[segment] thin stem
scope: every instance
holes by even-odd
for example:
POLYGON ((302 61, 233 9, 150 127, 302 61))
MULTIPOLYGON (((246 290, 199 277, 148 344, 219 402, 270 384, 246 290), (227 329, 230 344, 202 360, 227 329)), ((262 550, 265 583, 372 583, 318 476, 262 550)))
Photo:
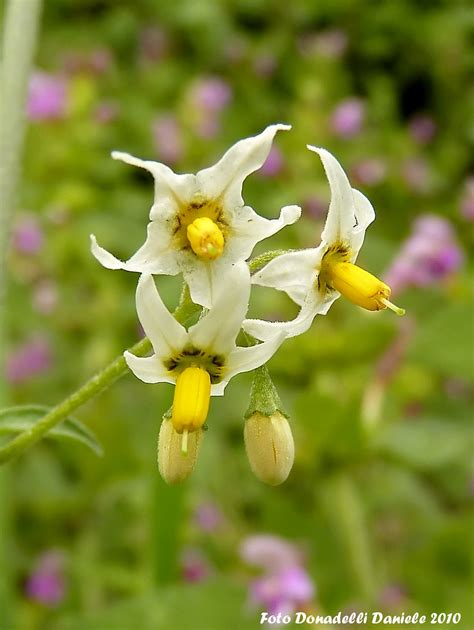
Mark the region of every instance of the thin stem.
MULTIPOLYGON (((19 435, 0 450, 0 464, 10 460, 24 452, 29 447, 42 438, 46 433, 63 420, 79 407, 103 390, 107 388, 127 373, 129 369, 123 356, 120 356, 89 380, 80 388, 67 398, 56 406, 32 427, 19 435)), ((181 295, 180 303, 174 312, 175 318, 182 323, 186 322, 200 307, 190 302, 189 292, 186 286, 181 295)), ((145 337, 129 349, 130 353, 140 356, 146 355, 151 349, 151 342, 145 337)))
POLYGON ((249 267, 251 274, 255 273, 275 258, 282 255, 297 250, 274 250, 266 252, 256 257, 249 262, 249 267))

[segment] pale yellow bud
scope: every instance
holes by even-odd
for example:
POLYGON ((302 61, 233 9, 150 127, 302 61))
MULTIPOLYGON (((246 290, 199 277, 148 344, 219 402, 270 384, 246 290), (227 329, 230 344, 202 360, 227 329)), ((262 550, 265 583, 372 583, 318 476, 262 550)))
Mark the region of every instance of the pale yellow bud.
POLYGON ((194 220, 187 228, 187 236, 192 249, 198 257, 209 260, 214 260, 220 257, 223 252, 224 244, 224 237, 220 229, 214 221, 208 217, 201 217, 194 220))
POLYGON ((288 421, 280 412, 276 411, 272 416, 266 416, 256 412, 246 420, 244 428, 244 436, 247 455, 252 471, 263 482, 273 486, 283 483, 287 478, 291 470, 294 460, 294 443, 292 433, 288 421))
POLYGON ((202 429, 198 429, 187 435, 187 446, 186 453, 183 453, 182 446, 182 442, 183 436, 175 430, 170 419, 165 418, 162 423, 160 430, 158 444, 158 464, 160 473, 165 482, 171 485, 177 484, 188 478, 192 472, 196 463, 203 434, 202 429))
POLYGON ((370 311, 375 311, 389 308, 399 315, 404 315, 405 311, 391 303, 388 298, 390 297, 391 291, 390 287, 373 275, 361 268, 349 262, 335 262, 326 264, 323 272, 325 282, 355 304, 370 311))

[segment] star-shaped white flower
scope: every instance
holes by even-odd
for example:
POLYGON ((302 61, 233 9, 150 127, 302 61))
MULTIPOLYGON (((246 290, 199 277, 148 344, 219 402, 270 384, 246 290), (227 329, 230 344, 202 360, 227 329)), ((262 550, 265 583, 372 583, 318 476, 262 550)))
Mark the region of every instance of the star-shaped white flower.
MULTIPOLYGON (((176 320, 163 303, 151 275, 143 274, 139 281, 136 296, 137 312, 144 331, 152 343, 154 352, 152 356, 143 358, 126 351, 124 355, 129 367, 138 378, 147 383, 166 382, 176 384, 191 382, 190 390, 180 395, 185 405, 193 407, 194 397, 198 401, 205 398, 203 392, 208 387, 207 404, 210 396, 222 396, 229 380, 237 374, 255 369, 268 361, 282 343, 285 334, 273 336, 270 341, 247 347, 236 347, 236 339, 247 311, 250 292, 250 282, 248 266, 244 263, 237 263, 230 268, 227 275, 228 285, 222 284, 211 309, 195 324, 187 329, 176 320), (193 375, 198 374, 196 388, 193 375)), ((178 419, 176 430, 181 427, 178 419)))
POLYGON ((371 310, 379 310, 389 307, 402 315, 402 310, 389 303, 390 288, 373 276, 353 264, 363 243, 366 229, 375 218, 374 210, 370 202, 361 192, 352 188, 344 171, 336 159, 327 150, 308 145, 308 149, 320 155, 330 185, 331 199, 326 222, 319 247, 287 253, 277 257, 252 276, 252 283, 263 286, 272 287, 286 292, 301 308, 296 318, 288 322, 269 322, 261 320, 245 320, 243 326, 246 331, 260 340, 266 340, 283 331, 289 338, 307 331, 317 314, 326 314, 335 300, 342 294, 358 305, 371 310))
POLYGON ((226 281, 226 272, 234 262, 247 259, 258 242, 276 233, 285 226, 293 223, 300 217, 301 209, 297 206, 287 206, 282 208, 279 219, 270 220, 260 216, 250 207, 244 204, 242 197, 242 185, 247 176, 262 166, 269 154, 276 131, 291 129, 288 125, 276 124, 268 127, 259 135, 242 140, 233 145, 216 164, 195 174, 176 174, 168 167, 158 162, 141 160, 125 153, 113 152, 111 157, 148 170, 153 175, 155 182, 155 199, 150 214, 147 239, 141 248, 127 261, 123 262, 98 245, 95 236, 91 234, 91 251, 101 264, 110 269, 123 269, 142 273, 174 275, 182 272, 189 287, 193 301, 207 308, 211 307, 220 281, 226 281))

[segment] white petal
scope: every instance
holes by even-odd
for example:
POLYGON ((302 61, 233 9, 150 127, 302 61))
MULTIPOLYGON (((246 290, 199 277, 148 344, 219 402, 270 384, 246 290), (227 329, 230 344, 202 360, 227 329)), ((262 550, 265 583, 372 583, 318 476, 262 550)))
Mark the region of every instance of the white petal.
POLYGON ((224 379, 227 382, 235 375, 255 369, 268 361, 275 353, 286 338, 285 333, 281 332, 278 334, 274 335, 266 342, 249 347, 244 348, 240 347, 236 349, 230 354, 227 366, 227 372, 224 379))
POLYGON ((220 354, 227 354, 235 345, 235 339, 239 332, 248 307, 250 292, 250 279, 248 267, 245 263, 239 263, 230 267, 225 277, 225 283, 221 283, 214 302, 208 314, 197 323, 189 329, 189 338, 196 347, 208 350, 213 353, 220 354))
POLYGON ((200 171, 196 175, 200 192, 206 197, 213 199, 223 197, 225 206, 232 208, 243 205, 241 193, 243 182, 248 175, 260 168, 268 157, 274 137, 278 130, 287 130, 292 128, 288 125, 276 124, 268 127, 259 135, 241 140, 232 146, 214 166, 200 171))
POLYGON ((163 365, 156 355, 153 355, 149 357, 138 357, 127 351, 123 353, 128 366, 137 378, 147 383, 152 383, 165 382, 174 383, 175 381, 171 379, 163 365))
POLYGON ((169 230, 166 222, 158 220, 149 222, 147 229, 147 238, 145 242, 135 254, 123 265, 123 269, 142 273, 155 274, 175 275, 181 271, 177 259, 176 252, 172 245, 172 235, 169 230))
POLYGON ((315 272, 320 262, 323 252, 320 248, 312 248, 284 254, 272 260, 264 267, 253 275, 251 279, 252 284, 274 288, 288 293, 292 299, 301 305, 306 295, 311 289, 313 285, 315 272))
POLYGON ((189 287, 191 298, 193 302, 207 308, 211 308, 221 272, 224 272, 230 265, 228 261, 226 266, 224 256, 214 261, 204 261, 199 259, 191 251, 181 251, 178 256, 178 263, 183 274, 184 279, 189 287))
POLYGON ((252 319, 245 319, 242 326, 246 332, 260 340, 265 341, 272 339, 277 335, 283 334, 285 337, 290 338, 302 334, 308 330, 317 314, 326 314, 330 306, 339 294, 331 294, 331 298, 327 300, 323 300, 317 291, 313 289, 306 296, 305 301, 296 318, 286 322, 269 322, 264 320, 252 319))
POLYGON ((98 261, 105 267, 109 269, 122 269, 125 263, 121 261, 114 256, 109 252, 100 246, 98 244, 95 236, 92 234, 90 235, 91 247, 91 252, 98 261))
POLYGON ((331 191, 331 198, 326 223, 321 238, 324 243, 331 243, 343 241, 350 242, 356 220, 355 215, 355 207, 352 193, 352 189, 346 174, 339 163, 332 154, 322 148, 307 145, 308 149, 318 154, 322 161, 329 183, 331 191))
POLYGON ((175 319, 163 303, 151 275, 145 274, 140 277, 137 289, 136 296, 136 303, 138 316, 145 332, 152 344, 156 355, 159 357, 168 357, 184 347, 188 338, 185 328, 179 323, 175 319))
POLYGON ((180 205, 187 203, 193 196, 197 190, 196 185, 196 177, 191 174, 176 174, 168 167, 161 163, 153 161, 139 159, 127 153, 115 151, 112 154, 113 159, 119 160, 131 165, 139 167, 147 170, 153 175, 155 182, 155 201, 150 213, 150 219, 155 219, 171 212, 176 212, 180 205))
POLYGON ((357 224, 353 231, 353 234, 351 240, 352 262, 354 262, 363 243, 366 229, 375 220, 375 212, 371 203, 361 192, 355 189, 352 189, 353 197, 354 201, 357 224))
POLYGON ((300 218, 301 212, 301 207, 294 205, 282 207, 279 219, 267 219, 257 214, 253 209, 248 206, 240 208, 230 217, 231 229, 231 233, 226 244, 227 254, 231 260, 246 260, 251 254, 253 249, 257 243, 273 235, 286 226, 294 223, 300 218))

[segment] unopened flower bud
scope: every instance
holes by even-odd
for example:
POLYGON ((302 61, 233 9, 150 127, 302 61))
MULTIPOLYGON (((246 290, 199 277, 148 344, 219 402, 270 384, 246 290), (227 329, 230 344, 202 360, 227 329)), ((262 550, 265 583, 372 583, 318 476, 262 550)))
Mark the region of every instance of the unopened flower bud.
POLYGON ((250 416, 245 422, 244 435, 246 450, 250 465, 255 475, 263 482, 274 486, 283 483, 287 478, 291 470, 294 460, 294 443, 292 433, 288 421, 282 413, 276 411, 270 417, 257 412, 250 416))
POLYGON ((201 428, 191 432, 187 437, 186 449, 183 453, 182 441, 184 436, 176 431, 171 420, 165 416, 160 429, 158 444, 158 464, 160 473, 163 479, 169 484, 177 484, 188 478, 192 472, 196 463, 202 438, 203 432, 201 428))

